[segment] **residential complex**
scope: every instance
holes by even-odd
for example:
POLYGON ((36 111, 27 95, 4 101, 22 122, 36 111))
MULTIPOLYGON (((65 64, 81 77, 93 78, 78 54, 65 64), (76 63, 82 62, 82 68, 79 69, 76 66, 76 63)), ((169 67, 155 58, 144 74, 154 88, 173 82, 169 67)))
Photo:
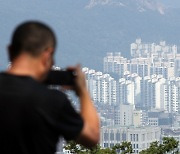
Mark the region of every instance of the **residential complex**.
POLYGON ((161 75, 157 75, 155 74, 150 76, 146 76, 143 78, 134 73, 131 74, 127 71, 123 78, 117 79, 113 78, 110 74, 104 74, 101 72, 97 72, 93 70, 86 68, 82 68, 87 77, 87 83, 89 91, 90 91, 91 97, 95 102, 102 104, 116 105, 125 104, 129 104, 137 106, 135 107, 140 107, 144 109, 157 109, 164 110, 171 113, 177 112, 177 114, 180 110, 180 77, 173 77, 166 79, 161 75))
POLYGON ((103 60, 104 71, 102 72, 87 68, 83 68, 83 72, 85 73, 87 83, 91 96, 97 107, 101 120, 101 139, 100 143, 102 147, 111 147, 117 143, 121 143, 123 141, 127 141, 132 143, 134 153, 138 153, 142 150, 148 148, 151 142, 156 141, 161 141, 163 136, 175 136, 178 141, 179 137, 180 117, 180 54, 178 53, 178 49, 176 45, 167 45, 165 41, 161 41, 159 44, 151 43, 142 43, 141 39, 138 39, 130 45, 130 49, 132 58, 128 59, 122 56, 121 53, 107 53, 103 60), (172 130, 171 132, 166 130, 172 130))
POLYGON ((176 45, 167 45, 165 41, 161 41, 159 44, 151 43, 142 43, 141 39, 138 39, 130 45, 131 59, 124 58, 120 53, 107 53, 103 60, 104 71, 102 72, 85 67, 81 70, 86 74, 86 80, 89 92, 90 92, 91 98, 94 102, 100 117, 101 127, 101 137, 100 144, 102 148, 112 147, 116 144, 125 141, 131 142, 133 150, 133 153, 137 153, 149 147, 151 142, 158 141, 162 142, 162 137, 169 136, 175 137, 179 142, 180 114, 180 54, 178 53, 178 49, 176 45))

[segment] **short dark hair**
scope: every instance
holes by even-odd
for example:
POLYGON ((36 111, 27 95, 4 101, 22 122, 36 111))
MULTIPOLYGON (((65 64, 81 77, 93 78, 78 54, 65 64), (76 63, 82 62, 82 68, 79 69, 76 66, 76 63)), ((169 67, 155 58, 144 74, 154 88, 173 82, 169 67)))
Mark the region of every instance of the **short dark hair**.
POLYGON ((23 52, 26 52, 32 55, 32 56, 36 56, 39 55, 42 50, 46 47, 49 47, 46 45, 51 45, 54 49, 56 46, 56 38, 54 32, 51 30, 52 29, 43 23, 36 21, 28 21, 18 26, 15 30, 12 36, 12 37, 9 54, 10 61, 13 61, 17 56, 23 52))

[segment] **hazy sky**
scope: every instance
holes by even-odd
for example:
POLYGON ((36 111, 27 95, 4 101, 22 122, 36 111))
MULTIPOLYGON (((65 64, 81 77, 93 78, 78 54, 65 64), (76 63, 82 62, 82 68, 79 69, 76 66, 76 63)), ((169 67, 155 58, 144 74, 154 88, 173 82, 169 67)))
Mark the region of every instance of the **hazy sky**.
MULTIPOLYGON (((58 44, 56 60, 57 64, 64 66, 81 62, 93 67, 101 65, 103 56, 107 51, 116 52, 121 51, 125 55, 129 55, 129 44, 138 36, 146 38, 150 34, 155 34, 148 38, 150 42, 162 38, 173 38, 177 40, 173 35, 178 33, 173 31, 175 25, 179 24, 178 16, 175 18, 170 17, 167 19, 162 19, 165 26, 166 26, 169 19, 175 20, 170 22, 176 22, 175 24, 168 27, 170 30, 165 36, 161 36, 163 32, 163 27, 156 24, 157 20, 151 22, 149 18, 138 19, 138 15, 130 14, 121 11, 121 8, 109 8, 104 5, 87 10, 86 6, 92 1, 88 0, 55 0, 51 1, 47 0, 1 0, 0 3, 0 43, 1 50, 0 55, 0 69, 4 68, 7 64, 6 48, 10 41, 10 38, 13 30, 18 24, 27 20, 39 20, 44 22, 51 26, 56 33, 58 40, 58 44), (148 28, 152 28, 153 32, 148 32, 148 28), (144 24, 146 28, 140 27, 144 24), (134 31, 132 26, 136 26, 134 31), (161 33, 157 34, 158 29, 161 33), (132 17, 132 20, 128 20, 132 17)), ((180 6, 180 0, 144 0, 146 4, 157 2, 162 2, 167 8, 171 6, 176 7, 180 6)), ((135 0, 107 0, 107 2, 130 2, 134 2, 135 0)), ((101 0, 92 0, 95 2, 101 2, 101 0)), ((138 2, 142 2, 143 0, 136 0, 138 2)), ((166 32, 167 28, 164 28, 166 32)), ((153 16, 155 16, 152 11, 153 16)))

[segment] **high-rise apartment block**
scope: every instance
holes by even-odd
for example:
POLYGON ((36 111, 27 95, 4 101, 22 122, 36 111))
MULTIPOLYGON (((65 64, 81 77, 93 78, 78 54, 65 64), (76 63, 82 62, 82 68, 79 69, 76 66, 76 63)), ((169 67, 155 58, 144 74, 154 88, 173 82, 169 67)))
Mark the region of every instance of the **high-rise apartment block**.
POLYGON ((153 56, 153 55, 157 55, 158 56, 171 53, 176 54, 177 52, 177 46, 175 45, 167 45, 165 41, 161 41, 160 44, 150 43, 142 43, 141 39, 139 38, 138 40, 137 38, 135 42, 131 44, 131 53, 132 57, 136 57, 134 58, 141 57, 145 57, 149 58, 153 56))
POLYGON ((150 76, 146 76, 143 78, 139 76, 136 73, 130 74, 129 71, 126 71, 124 77, 117 80, 111 77, 110 74, 104 74, 101 72, 97 72, 94 70, 86 68, 83 68, 84 73, 85 71, 87 83, 89 91, 90 91, 91 97, 94 101, 101 104, 118 105, 118 106, 122 104, 134 105, 137 107, 141 107, 145 109, 155 109, 164 110, 170 113, 176 113, 180 112, 180 77, 173 77, 166 79, 161 75, 157 75, 155 74, 150 76))
POLYGON ((119 79, 119 82, 117 82, 117 104, 129 104, 134 105, 135 101, 134 88, 134 82, 133 82, 129 80, 127 80, 123 78, 119 79))
POLYGON ((180 76, 179 78, 175 78, 170 80, 166 82, 164 89, 164 109, 169 112, 171 113, 172 112, 176 112, 176 113, 180 112, 180 76))
POLYGON ((108 74, 104 74, 101 72, 95 72, 95 70, 92 70, 87 68, 83 68, 83 71, 86 75, 86 79, 88 87, 89 92, 90 90, 91 97, 94 101, 105 104, 116 104, 116 81, 108 74))
POLYGON ((161 41, 160 44, 150 43, 144 44, 146 43, 142 43, 141 39, 136 39, 135 43, 132 43, 130 49, 131 47, 131 55, 133 58, 129 60, 126 58, 122 57, 120 53, 114 53, 116 54, 111 53, 107 53, 107 55, 104 59, 104 72, 109 73, 115 73, 119 75, 119 77, 124 77, 124 73, 128 70, 131 74, 135 73, 144 78, 145 76, 149 76, 154 74, 159 75, 163 75, 164 78, 168 79, 175 76, 177 77, 180 76, 180 54, 178 54, 176 45, 167 45, 165 41, 161 41))
POLYGON ((123 77, 125 71, 127 71, 127 59, 121 56, 121 54, 116 52, 115 54, 111 53, 107 53, 107 55, 108 56, 104 57, 104 72, 107 73, 105 72, 110 73, 116 73, 121 77, 123 77))
POLYGON ((151 78, 147 77, 145 77, 145 79, 141 82, 141 86, 142 90, 141 88, 142 94, 141 92, 142 100, 142 106, 144 106, 144 107, 149 109, 153 108, 160 109, 164 108, 163 104, 164 100, 163 93, 164 92, 163 89, 163 85, 164 85, 166 80, 161 76, 159 75, 155 75, 151 76, 151 78))
POLYGON ((142 107, 146 109, 157 109, 164 110, 171 113, 174 112, 180 112, 180 93, 179 88, 180 66, 180 54, 178 53, 178 49, 176 45, 168 45, 165 41, 161 41, 159 44, 151 43, 143 43, 140 39, 136 39, 136 41, 130 45, 132 59, 128 59, 121 56, 121 53, 107 53, 106 57, 104 57, 104 73, 108 73, 114 76, 115 73, 120 78, 115 80, 117 85, 116 90, 116 104, 134 104, 138 106, 142 107))
POLYGON ((143 106, 148 109, 157 109, 164 110, 171 113, 179 112, 180 106, 180 78, 171 78, 170 80, 166 80, 166 79, 159 75, 154 75, 150 77, 148 77, 148 76, 144 78, 141 83, 141 90, 142 106, 143 106))
POLYGON ((129 60, 126 58, 122 57, 120 53, 114 53, 116 54, 111 53, 107 53, 107 55, 108 56, 104 57, 104 72, 107 73, 115 73, 119 75, 119 77, 124 77, 125 72, 135 73, 142 77, 150 75, 150 69, 151 63, 150 59, 146 58, 136 58, 129 60))

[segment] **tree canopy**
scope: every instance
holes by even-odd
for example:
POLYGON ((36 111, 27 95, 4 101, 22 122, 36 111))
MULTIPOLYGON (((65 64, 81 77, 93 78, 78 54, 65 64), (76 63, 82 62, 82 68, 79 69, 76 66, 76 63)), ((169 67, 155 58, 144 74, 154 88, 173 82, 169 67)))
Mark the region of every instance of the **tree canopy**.
MULTIPOLYGON (((73 141, 71 141, 67 143, 67 144, 64 148, 72 153, 77 154, 114 154, 118 153, 123 154, 129 154, 133 153, 133 150, 131 142, 121 142, 121 144, 117 144, 115 145, 111 148, 101 148, 101 146, 99 144, 94 147, 90 149, 84 147, 84 146, 77 144, 73 141)), ((177 141, 172 137, 165 137, 162 139, 162 143, 161 143, 157 141, 151 143, 149 148, 140 152, 140 154, 167 154, 165 153, 179 154, 179 150, 178 148, 179 142, 177 141)))
POLYGON ((149 148, 145 150, 143 150, 139 153, 142 154, 164 154, 166 153, 179 154, 179 148, 178 150, 179 141, 177 141, 172 137, 165 137, 162 139, 162 143, 160 143, 157 141, 151 143, 149 148))

